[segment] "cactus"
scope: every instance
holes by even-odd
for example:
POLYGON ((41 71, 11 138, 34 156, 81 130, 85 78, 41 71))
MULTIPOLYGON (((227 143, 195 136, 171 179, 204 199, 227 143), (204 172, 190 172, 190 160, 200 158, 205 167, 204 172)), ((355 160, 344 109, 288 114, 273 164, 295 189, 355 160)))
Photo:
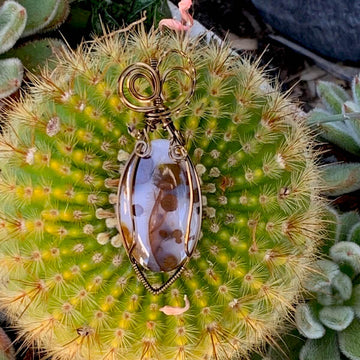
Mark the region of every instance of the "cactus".
MULTIPOLYGON (((141 29, 109 34, 70 53, 65 52, 54 70, 44 70, 41 79, 34 78, 30 91, 7 115, 9 126, 0 139, 2 151, 0 181, 0 270, 0 307, 17 329, 25 344, 35 344, 55 360, 92 359, 218 359, 229 358, 233 355, 247 357, 250 350, 268 341, 273 342, 302 290, 302 281, 312 263, 323 229, 323 202, 319 196, 320 182, 314 153, 311 148, 312 136, 295 107, 269 83, 261 69, 236 55, 225 45, 209 44, 183 36, 153 31, 148 34, 141 29), (134 146, 134 140, 127 129, 142 129, 144 116, 127 109, 121 102, 118 93, 118 79, 124 68, 137 61, 149 62, 149 58, 159 58, 167 49, 183 49, 192 60, 198 73, 195 92, 189 105, 173 116, 173 121, 185 136, 188 152, 201 179, 204 208, 202 235, 198 246, 183 275, 165 292, 156 296, 148 292, 138 280, 122 247, 115 217, 116 194, 121 172, 134 146), (178 315, 169 315, 169 308, 178 315)), ((187 78, 181 73, 163 86, 168 98, 175 99, 190 86, 187 78)), ((152 283, 161 283, 166 275, 148 273, 152 283)), ((138 81, 139 91, 147 93, 149 86, 146 82, 138 81)), ((164 65, 164 71, 178 60, 170 58, 164 65)), ((164 135, 161 131, 154 134, 154 139, 164 135)))
POLYGON ((342 353, 348 360, 360 359, 360 347, 358 341, 358 335, 360 328, 360 297, 360 285, 359 281, 360 267, 360 239, 358 230, 360 225, 360 216, 354 212, 350 212, 341 215, 338 219, 337 230, 335 234, 335 244, 331 246, 329 253, 330 259, 317 260, 316 270, 306 282, 305 288, 314 294, 314 299, 297 306, 295 315, 296 325, 300 333, 308 339, 300 351, 300 360, 306 360, 315 359, 319 360, 340 359, 342 353))
POLYGON ((11 94, 17 90, 21 84, 23 76, 23 64, 26 68, 36 72, 39 70, 38 66, 42 64, 49 58, 54 57, 54 52, 64 45, 58 40, 45 39, 32 41, 31 44, 26 43, 16 49, 12 49, 20 37, 28 36, 38 32, 51 30, 63 22, 68 13, 68 4, 66 0, 39 1, 33 0, 20 0, 18 1, 8 0, 4 2, 0 1, 0 52, 1 56, 0 65, 0 99, 5 97, 11 94))

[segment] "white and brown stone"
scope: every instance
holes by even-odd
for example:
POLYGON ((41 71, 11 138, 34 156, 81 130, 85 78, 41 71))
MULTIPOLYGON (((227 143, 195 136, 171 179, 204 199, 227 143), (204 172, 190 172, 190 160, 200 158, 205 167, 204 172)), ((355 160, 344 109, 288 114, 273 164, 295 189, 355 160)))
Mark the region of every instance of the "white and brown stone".
POLYGON ((166 140, 153 140, 151 144, 151 155, 146 158, 140 158, 133 154, 125 167, 124 174, 119 189, 119 205, 118 212, 122 235, 125 246, 134 258, 143 267, 155 272, 166 272, 174 270, 186 261, 188 253, 192 253, 196 245, 199 236, 201 223, 201 194, 194 168, 189 158, 176 162, 168 156, 170 142, 166 140), (190 195, 192 191, 193 197, 193 205, 190 209, 190 195), (188 249, 186 249, 186 235, 188 244, 188 249), (192 182, 192 189, 188 186, 192 182))

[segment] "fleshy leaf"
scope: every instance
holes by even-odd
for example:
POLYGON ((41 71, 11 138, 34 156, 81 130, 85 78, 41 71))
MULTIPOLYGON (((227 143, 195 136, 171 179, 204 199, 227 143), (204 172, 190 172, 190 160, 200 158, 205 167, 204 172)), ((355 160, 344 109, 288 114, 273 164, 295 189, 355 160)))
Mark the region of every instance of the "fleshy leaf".
POLYGON ((326 236, 324 236, 324 242, 322 246, 321 245, 322 253, 327 254, 329 251, 331 246, 332 246, 338 241, 340 234, 340 228, 338 225, 340 222, 340 216, 338 212, 333 208, 329 206, 329 207, 326 208, 327 211, 324 216, 324 219, 326 223, 326 236))
POLYGON ((340 147, 353 154, 360 155, 360 140, 354 138, 352 133, 349 129, 349 126, 343 121, 330 122, 326 122, 327 118, 333 115, 321 109, 314 109, 311 113, 308 122, 310 126, 315 126, 318 131, 319 128, 319 135, 324 139, 340 147))
POLYGON ((8 54, 15 57, 19 58, 22 62, 25 68, 36 74, 37 74, 43 65, 47 62, 50 68, 54 62, 51 62, 51 59, 55 60, 56 57, 55 54, 62 49, 65 48, 65 44, 61 40, 55 39, 48 39, 44 39, 31 41, 24 44, 24 45, 18 48, 11 50, 8 54))
POLYGON ((332 261, 328 260, 317 260, 314 265, 314 270, 306 281, 304 285, 305 289, 313 292, 317 292, 325 286, 330 286, 332 280, 340 271, 338 265, 332 261))
POLYGON ((300 304, 296 307, 295 316, 295 320, 297 328, 302 335, 310 339, 317 339, 322 337, 325 333, 325 329, 316 316, 314 309, 313 310, 309 304, 300 304))
POLYGON ((317 91, 319 96, 323 101, 326 107, 331 113, 336 114, 340 114, 342 111, 342 105, 345 101, 350 100, 350 98, 343 88, 331 82, 323 81, 319 81, 317 87, 317 91))
POLYGON ((8 59, 0 60, 0 99, 8 96, 17 90, 20 86, 22 81, 23 75, 23 67, 20 60, 15 58, 10 58, 8 59))
POLYGON ((322 305, 325 306, 336 305, 340 305, 344 302, 343 301, 338 295, 339 294, 334 295, 332 286, 329 284, 325 284, 316 292, 317 298, 317 302, 322 305))
POLYGON ((338 334, 339 346, 343 354, 352 360, 360 360, 360 340, 359 336, 360 332, 360 323, 358 319, 355 319, 347 328, 338 334))
POLYGON ((336 244, 330 249, 330 256, 337 264, 342 265, 346 265, 351 267, 355 274, 360 274, 360 246, 356 244, 351 242, 344 241, 336 244))
POLYGON ((69 2, 66 0, 61 0, 57 9, 56 15, 55 16, 51 22, 45 28, 40 31, 42 32, 46 32, 51 31, 58 28, 59 26, 63 24, 67 17, 68 17, 70 10, 69 2))
POLYGON ((340 352, 338 348, 336 336, 336 332, 329 330, 327 330, 325 336, 319 339, 308 339, 302 349, 301 348, 299 359, 302 360, 340 360, 340 352))
MULTIPOLYGON (((358 143, 360 143, 360 115, 353 118, 353 117, 348 119, 344 121, 346 125, 347 125, 349 129, 349 133, 352 134, 353 139, 358 143)), ((360 106, 352 101, 346 101, 343 105, 343 114, 347 114, 352 113, 354 116, 354 113, 359 113, 360 111, 360 106)))
POLYGON ((322 176, 326 185, 328 188, 324 192, 325 195, 332 196, 336 196, 355 191, 360 189, 360 163, 347 163, 345 164, 332 164, 326 165, 322 167, 322 176))
POLYGON ((342 272, 340 272, 333 278, 332 282, 332 286, 337 297, 345 301, 350 299, 352 294, 352 281, 350 277, 342 272))
POLYGON ((51 24, 57 14, 60 3, 61 0, 48 0, 44 1, 22 0, 18 0, 19 3, 26 8, 28 18, 25 29, 21 37, 32 35, 38 32, 46 27, 51 24))
POLYGON ((324 306, 319 312, 319 318, 322 323, 329 328, 337 331, 341 331, 347 328, 354 319, 354 313, 353 309, 349 306, 324 306))
POLYGON ((16 2, 14 1, 6 1, 0 8, 0 54, 5 52, 12 48, 20 37, 25 27, 27 18, 27 14, 25 8, 16 2))
POLYGON ((357 317, 360 318, 360 284, 353 286, 353 290, 351 298, 349 302, 349 305, 351 305, 357 317))
POLYGON ((350 241, 358 244, 359 246, 360 244, 360 222, 353 226, 348 234, 347 241, 350 241))
POLYGON ((349 234, 353 226, 359 223, 360 223, 360 215, 355 211, 350 211, 340 215, 339 222, 339 236, 338 241, 347 241, 348 234, 349 234))

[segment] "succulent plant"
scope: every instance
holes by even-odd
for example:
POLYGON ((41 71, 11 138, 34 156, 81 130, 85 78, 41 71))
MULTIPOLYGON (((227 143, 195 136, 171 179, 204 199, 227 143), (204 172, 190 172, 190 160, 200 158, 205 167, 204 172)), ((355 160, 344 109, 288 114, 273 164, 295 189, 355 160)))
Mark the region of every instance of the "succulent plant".
POLYGON ((51 57, 56 49, 64 45, 61 41, 54 39, 50 39, 34 40, 30 43, 24 43, 20 47, 13 49, 16 42, 22 37, 27 37, 34 34, 51 30, 57 27, 65 20, 69 9, 67 0, 49 0, 45 1, 29 0, 21 0, 15 1, 11 0, 1 1, 0 2, 0 52, 1 56, 0 63, 0 98, 4 98, 17 90, 21 84, 23 76, 23 66, 32 71, 36 72, 39 65, 43 65, 45 61, 51 57))
MULTIPOLYGON (((317 92, 323 103, 325 109, 317 108, 313 110, 308 120, 310 125, 315 127, 320 130, 319 134, 326 140, 355 155, 360 155, 360 77, 356 76, 352 82, 352 97, 341 87, 333 83, 324 81, 319 81, 317 87, 317 92)), ((336 196, 354 191, 360 189, 360 163, 333 163, 324 167, 323 171, 324 181, 328 184, 328 188, 325 192, 326 195, 332 196, 336 196)))
POLYGON ((342 359, 341 354, 351 360, 360 359, 360 346, 358 340, 358 336, 360 328, 360 281, 359 277, 360 271, 360 216, 354 211, 337 216, 337 228, 334 234, 335 244, 330 247, 328 259, 317 260, 314 272, 305 283, 305 288, 314 295, 313 299, 297 306, 295 315, 296 325, 300 333, 308 339, 300 351, 300 360, 321 359, 331 360, 342 359))
MULTIPOLYGON (((53 71, 44 70, 41 79, 35 78, 28 94, 7 113, 8 127, 1 138, 0 209, 1 218, 0 243, 0 307, 17 329, 25 344, 35 344, 54 359, 193 359, 228 358, 235 354, 247 357, 249 350, 267 341, 273 341, 302 289, 302 281, 312 263, 323 229, 323 202, 319 196, 320 182, 314 153, 311 148, 312 136, 296 109, 277 88, 271 87, 261 68, 234 54, 224 44, 204 44, 203 40, 154 31, 147 34, 141 28, 135 31, 109 34, 71 53, 65 53, 53 71), (197 71, 196 89, 190 103, 173 116, 174 125, 184 134, 188 152, 200 177, 204 211, 202 234, 199 244, 183 275, 163 294, 153 295, 138 281, 124 250, 117 228, 115 209, 120 174, 134 147, 134 139, 128 131, 143 128, 144 115, 130 110, 121 102, 118 92, 118 80, 125 67, 138 61, 149 62, 150 58, 158 58, 170 49, 181 49, 192 59, 197 71), (178 315, 167 315, 169 308, 178 315)), ((180 73, 163 85, 168 99, 175 99, 190 87, 187 78, 180 73)), ((161 283, 167 275, 162 273, 146 273, 153 283, 161 283)), ((151 87, 146 82, 138 81, 135 86, 145 95, 151 87)), ((164 71, 178 62, 171 57, 164 65, 164 71)), ((152 134, 155 139, 164 135, 161 130, 152 134)))

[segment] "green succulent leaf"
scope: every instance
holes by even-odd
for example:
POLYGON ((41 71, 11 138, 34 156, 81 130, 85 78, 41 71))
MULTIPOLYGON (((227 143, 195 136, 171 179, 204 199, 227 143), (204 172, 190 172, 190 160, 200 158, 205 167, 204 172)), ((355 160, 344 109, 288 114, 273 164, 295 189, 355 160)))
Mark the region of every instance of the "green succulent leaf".
POLYGON ((302 335, 310 339, 317 339, 322 337, 325 333, 325 328, 320 322, 315 313, 314 309, 308 304, 300 304, 296 307, 295 316, 295 320, 297 328, 302 335))
POLYGON ((360 245, 360 222, 356 224, 355 224, 351 229, 348 234, 347 241, 350 241, 355 243, 359 245, 360 245))
POLYGON ((341 352, 351 360, 360 360, 360 336, 359 338, 360 330, 360 323, 358 319, 355 319, 346 329, 341 332, 339 332, 338 337, 339 345, 341 352))
POLYGON ((322 253, 327 254, 329 251, 331 246, 333 246, 338 240, 340 236, 340 228, 338 225, 340 222, 340 216, 338 212, 333 208, 329 206, 329 207, 326 208, 327 211, 324 216, 324 219, 327 225, 326 228, 327 234, 324 238, 324 242, 321 248, 322 249, 322 253))
POLYGON ((0 8, 0 54, 5 52, 12 48, 20 37, 25 27, 27 18, 27 14, 25 8, 16 2, 11 0, 5 2, 0 8))
POLYGON ((32 35, 49 26, 57 15, 61 0, 48 0, 44 1, 22 0, 18 0, 19 3, 26 8, 28 18, 25 29, 21 37, 32 35))
POLYGON ((308 121, 309 125, 314 126, 320 130, 319 135, 324 139, 340 147, 353 154, 360 155, 360 141, 358 138, 354 138, 353 134, 349 127, 347 123, 343 121, 339 121, 333 122, 334 121, 327 122, 327 120, 332 114, 324 110, 320 109, 314 109, 311 113, 308 121))
POLYGON ((322 176, 328 188, 328 189, 324 191, 324 194, 330 196, 336 196, 355 191, 360 189, 360 163, 347 163, 345 164, 330 164, 322 167, 322 176))
POLYGON ((352 93, 354 101, 359 105, 360 105, 360 79, 359 75, 356 75, 353 80, 352 83, 352 93))
POLYGON ((57 9, 57 11, 53 19, 45 28, 40 31, 45 32, 47 32, 56 29, 62 24, 63 24, 67 17, 68 17, 70 10, 69 2, 66 0, 61 0, 57 9))
POLYGON ((319 319, 324 325, 333 330, 341 331, 347 328, 354 319, 354 313, 353 309, 349 306, 324 306, 319 312, 319 319))
MULTIPOLYGON (((349 132, 357 143, 360 143, 360 115, 355 117, 349 118, 350 119, 344 121, 349 128, 349 132)), ((347 114, 352 113, 353 115, 358 114, 360 113, 360 105, 359 105, 352 101, 346 101, 343 105, 343 114, 347 114)))
POLYGON ((355 274, 360 274, 360 246, 354 243, 342 241, 334 245, 330 250, 330 256, 337 264, 349 266, 353 270, 355 274))
MULTIPOLYGON (((347 100, 349 101, 344 102, 343 107, 343 112, 344 114, 349 113, 360 113, 360 104, 357 103, 351 100, 347 100)), ((356 120, 358 121, 359 119, 357 118, 356 120)))
POLYGON ((338 226, 339 230, 339 236, 338 241, 347 241, 348 236, 352 229, 354 225, 356 225, 360 223, 360 215, 355 211, 350 211, 340 215, 338 226))
POLYGON ((336 295, 343 300, 346 301, 350 299, 352 294, 352 281, 350 277, 342 272, 340 272, 333 278, 332 282, 332 286, 336 295))
POLYGON ((29 70, 35 74, 39 74, 41 67, 47 63, 51 69, 53 64, 56 57, 56 53, 60 51, 66 47, 63 41, 56 39, 52 39, 44 38, 46 39, 36 40, 29 42, 25 43, 24 45, 18 48, 11 50, 8 54, 15 57, 19 58, 22 62, 25 68, 29 70))
POLYGON ((327 330, 325 336, 319 339, 308 339, 305 344, 301 349, 299 359, 302 360, 340 360, 340 352, 337 343, 336 332, 329 330, 327 330))
POLYGON ((357 317, 360 318, 360 284, 353 286, 353 290, 351 298, 349 302, 349 305, 351 305, 357 317))
POLYGON ((20 86, 22 81, 23 75, 23 66, 20 60, 15 58, 10 58, 8 59, 0 60, 0 99, 8 96, 15 92, 20 86))
POLYGON ((342 106, 345 101, 350 100, 350 98, 343 88, 331 82, 323 81, 319 81, 317 87, 317 91, 319 96, 323 101, 328 111, 334 114, 340 114, 342 111, 342 106))
POLYGON ((334 294, 332 285, 330 284, 325 284, 316 292, 317 298, 317 302, 322 305, 324 306, 337 305, 341 305, 343 302, 342 298, 337 294, 334 294))
POLYGON ((338 265, 332 261, 328 260, 318 260, 314 265, 314 270, 307 280, 304 285, 305 289, 313 292, 317 292, 325 286, 330 286, 332 280, 340 271, 338 265))

